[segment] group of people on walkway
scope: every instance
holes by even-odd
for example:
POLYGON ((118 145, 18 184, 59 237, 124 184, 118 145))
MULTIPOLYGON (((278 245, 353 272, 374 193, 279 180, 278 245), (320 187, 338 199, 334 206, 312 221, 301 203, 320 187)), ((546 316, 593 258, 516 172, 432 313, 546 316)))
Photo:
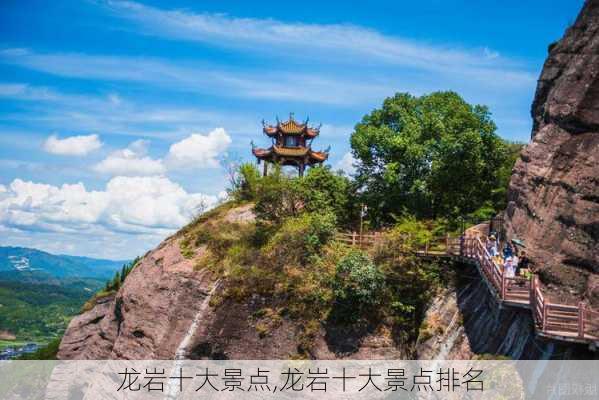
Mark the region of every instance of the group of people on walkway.
POLYGON ((486 243, 486 249, 495 262, 504 269, 505 276, 509 278, 522 275, 523 271, 528 271, 530 265, 530 261, 526 253, 523 249, 518 248, 523 246, 507 239, 500 254, 500 244, 495 233, 491 233, 487 238, 486 243))

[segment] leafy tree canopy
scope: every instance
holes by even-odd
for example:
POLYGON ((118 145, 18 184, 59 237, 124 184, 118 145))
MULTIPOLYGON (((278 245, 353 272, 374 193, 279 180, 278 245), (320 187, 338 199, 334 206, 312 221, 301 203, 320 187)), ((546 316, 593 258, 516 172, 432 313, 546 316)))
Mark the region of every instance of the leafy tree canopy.
POLYGON ((409 213, 421 218, 454 217, 473 213, 482 208, 498 209, 504 200, 506 171, 512 168, 514 159, 511 155, 509 146, 495 133, 496 127, 486 106, 468 104, 456 92, 437 92, 419 97, 405 93, 399 93, 385 100, 382 107, 365 116, 356 126, 351 138, 352 152, 359 161, 356 179, 362 188, 364 201, 368 204, 370 216, 379 224, 391 221, 394 215, 409 213))
POLYGON ((255 166, 251 164, 242 164, 237 171, 230 190, 234 198, 240 201, 252 201, 256 203, 255 210, 259 220, 280 223, 287 217, 295 217, 304 212, 333 213, 339 223, 343 224, 351 222, 351 192, 353 188, 349 179, 343 175, 333 172, 330 167, 318 166, 310 168, 305 176, 297 178, 292 178, 284 174, 279 166, 275 165, 267 176, 261 177, 255 166))

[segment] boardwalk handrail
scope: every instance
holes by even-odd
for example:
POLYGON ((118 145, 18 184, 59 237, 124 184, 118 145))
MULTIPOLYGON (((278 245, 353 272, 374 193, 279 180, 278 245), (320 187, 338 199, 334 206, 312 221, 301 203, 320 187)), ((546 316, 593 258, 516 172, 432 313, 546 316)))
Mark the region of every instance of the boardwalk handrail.
MULTIPOLYGON (((543 292, 537 274, 532 274, 529 278, 521 277, 506 277, 505 269, 496 263, 479 236, 471 236, 463 235, 458 238, 447 235, 443 238, 425 242, 421 247, 404 252, 426 257, 438 257, 442 256, 459 257, 474 263, 496 298, 506 305, 530 308, 537 331, 544 336, 561 340, 581 342, 599 342, 599 311, 591 309, 585 302, 580 302, 576 305, 551 303, 543 292)), ((336 240, 349 245, 364 248, 376 247, 384 242, 384 235, 380 232, 365 234, 360 234, 356 232, 338 232, 335 236, 336 240)))
MULTIPOLYGON (((415 254, 419 256, 446 256, 457 255, 459 252, 459 238, 447 235, 426 241, 414 249, 406 250, 412 246, 406 246, 404 250, 397 250, 398 253, 405 254, 415 254)), ((361 234, 355 231, 347 232, 340 231, 335 234, 335 241, 362 248, 369 248, 381 245, 386 241, 384 232, 378 231, 371 233, 365 233, 361 234)), ((410 242, 410 236, 408 233, 400 237, 405 242, 410 242)))
POLYGON ((500 267, 493 259, 479 237, 463 237, 461 241, 462 245, 461 256, 467 259, 474 260, 481 271, 483 278, 487 280, 494 289, 495 294, 501 302, 505 302, 508 305, 522 305, 527 306, 531 309, 536 328, 544 336, 568 341, 599 342, 599 312, 590 309, 586 303, 580 302, 576 305, 555 303, 549 302, 540 285, 538 276, 534 273, 530 278, 514 277, 506 277, 505 269, 500 267))

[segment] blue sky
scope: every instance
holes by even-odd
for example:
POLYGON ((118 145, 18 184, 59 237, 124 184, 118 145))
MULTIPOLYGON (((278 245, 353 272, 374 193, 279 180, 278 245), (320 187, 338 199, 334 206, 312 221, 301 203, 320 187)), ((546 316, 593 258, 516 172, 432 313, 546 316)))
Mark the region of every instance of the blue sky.
POLYGON ((223 158, 250 160, 249 142, 264 143, 260 121, 286 117, 289 112, 323 126, 314 147, 332 146, 330 164, 350 170, 349 137, 356 122, 394 92, 405 91, 418 95, 437 90, 456 90, 469 102, 489 105, 501 137, 528 142, 531 125, 529 112, 537 78, 545 58, 548 44, 560 38, 565 28, 575 20, 583 0, 541 1, 469 1, 367 2, 349 7, 347 2, 147 1, 34 1, 4 0, 0 5, 0 245, 26 245, 60 253, 116 258, 131 257, 145 252, 186 221, 202 207, 216 203, 226 187, 226 177, 218 162, 223 158))

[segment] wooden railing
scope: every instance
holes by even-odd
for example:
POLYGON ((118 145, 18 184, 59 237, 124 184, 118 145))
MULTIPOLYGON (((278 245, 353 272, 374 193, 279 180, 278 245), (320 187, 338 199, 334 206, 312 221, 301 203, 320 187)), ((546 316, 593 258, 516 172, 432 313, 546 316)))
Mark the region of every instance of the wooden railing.
POLYGON ((508 305, 523 305, 530 308, 537 328, 543 335, 563 340, 588 341, 599 341, 599 312, 591 309, 583 301, 575 305, 558 304, 549 302, 540 285, 538 276, 534 275, 530 278, 518 277, 506 277, 504 269, 495 263, 479 237, 463 237, 461 256, 475 261, 485 279, 492 287, 497 297, 508 305))
POLYGON ((382 237, 381 232, 376 232, 372 234, 360 234, 356 232, 337 232, 335 236, 335 240, 352 246, 356 246, 362 248, 366 248, 374 246, 381 241, 382 237))
MULTIPOLYGON (((549 302, 540 285, 538 276, 533 275, 529 278, 520 276, 510 277, 506 276, 504 268, 496 263, 488 252, 480 237, 466 235, 459 237, 446 236, 427 241, 417 246, 413 245, 408 235, 405 236, 405 245, 395 243, 392 251, 398 254, 409 254, 426 257, 460 257, 474 262, 488 285, 499 300, 507 305, 530 308, 537 330, 545 336, 570 341, 594 342, 599 341, 599 311, 590 309, 586 303, 581 302, 576 305, 557 304, 549 302)), ((338 232, 335 237, 336 240, 351 246, 367 249, 391 245, 387 242, 383 233, 377 232, 360 235, 356 232, 338 232)))
MULTIPOLYGON (((399 254, 412 254, 429 257, 460 255, 460 238, 454 237, 448 235, 425 241, 417 245, 413 245, 409 235, 405 235, 399 243, 394 243, 394 251, 399 254)), ((386 246, 390 245, 382 232, 377 232, 362 234, 361 235, 357 232, 337 232, 334 239, 348 245, 365 249, 373 248, 377 246, 386 246)))

